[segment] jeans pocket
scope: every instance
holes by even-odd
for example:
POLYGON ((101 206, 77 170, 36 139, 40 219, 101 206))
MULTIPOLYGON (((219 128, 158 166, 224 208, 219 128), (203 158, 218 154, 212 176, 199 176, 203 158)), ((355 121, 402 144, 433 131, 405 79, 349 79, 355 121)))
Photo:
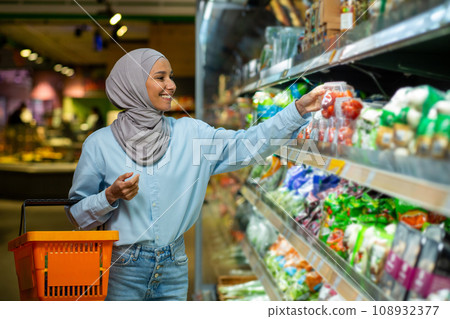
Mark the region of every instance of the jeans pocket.
POLYGON ((188 258, 186 254, 180 254, 180 255, 175 257, 175 262, 174 260, 175 265, 180 266, 186 265, 188 262, 188 258))
POLYGON ((175 251, 174 256, 175 254, 175 259, 174 261, 175 265, 180 266, 186 265, 188 262, 188 258, 185 252, 185 248, 184 245, 180 245, 175 251))
POLYGON ((112 253, 111 259, 111 263, 116 266, 123 266, 127 265, 132 261, 133 257, 133 256, 129 250, 127 251, 120 250, 118 251, 113 250, 112 253))

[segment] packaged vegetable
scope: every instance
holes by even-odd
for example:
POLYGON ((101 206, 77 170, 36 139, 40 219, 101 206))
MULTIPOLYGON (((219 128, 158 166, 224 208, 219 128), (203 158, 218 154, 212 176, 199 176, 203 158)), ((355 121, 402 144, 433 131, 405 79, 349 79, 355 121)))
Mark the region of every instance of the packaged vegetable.
POLYGON ((327 245, 339 255, 345 259, 347 258, 347 249, 344 244, 344 230, 339 228, 334 228, 333 230, 328 237, 326 241, 327 245))
POLYGON ((403 222, 420 231, 428 220, 428 215, 427 211, 419 207, 399 199, 395 199, 396 207, 397 218, 399 222, 403 222))
POLYGON ((310 292, 308 287, 305 283, 306 276, 307 272, 304 270, 300 270, 302 271, 298 271, 294 276, 294 279, 291 285, 287 288, 286 292, 286 296, 288 300, 297 301, 303 301, 307 300, 310 296, 310 292))
POLYGON ((346 82, 328 82, 322 85, 325 90, 326 90, 321 102, 322 108, 322 116, 327 119, 335 116, 335 103, 337 98, 348 97, 353 97, 352 87, 348 86, 346 82))
POLYGON ((281 167, 281 160, 279 156, 275 155, 273 155, 272 158, 272 164, 271 164, 269 169, 261 177, 261 181, 271 176, 277 172, 281 167))
POLYGON ((329 301, 333 298, 340 298, 340 297, 336 291, 332 288, 330 284, 326 283, 325 282, 322 286, 322 287, 319 292, 318 300, 321 301, 329 301))
POLYGON ((291 91, 289 90, 285 90, 281 92, 277 93, 273 99, 273 104, 281 108, 284 108, 292 102, 294 101, 293 96, 292 98, 291 91))
POLYGON ((450 157, 450 101, 441 101, 436 103, 435 107, 438 113, 436 122, 434 132, 431 149, 431 157, 438 159, 445 159, 450 157))
POLYGON ((376 143, 378 148, 383 149, 390 149, 394 148, 394 121, 396 117, 400 112, 402 108, 407 106, 408 101, 407 97, 407 93, 412 89, 407 87, 397 90, 396 92, 389 102, 383 109, 380 119, 380 126, 377 133, 376 143))
POLYGON ((429 112, 432 108, 437 102, 445 100, 445 94, 442 92, 428 85, 422 85, 409 90, 406 95, 407 103, 412 107, 418 110, 422 111, 423 117, 427 117, 429 112))
POLYGON ((322 278, 317 272, 313 271, 308 273, 307 272, 305 282, 309 288, 310 291, 312 292, 316 292, 320 290, 322 283, 322 278))
POLYGON ((326 139, 328 128, 328 120, 324 118, 323 118, 319 120, 318 125, 318 141, 322 142, 326 141, 326 139))
POLYGON ((363 109, 362 102, 360 100, 348 97, 342 98, 337 98, 335 104, 336 120, 337 140, 336 140, 338 144, 343 144, 349 146, 354 145, 352 140, 356 125, 355 119, 359 116, 362 107, 363 109))
POLYGON ((450 245, 446 242, 442 243, 424 236, 422 239, 423 243, 423 247, 418 261, 417 266, 408 296, 408 300, 433 300, 450 301, 450 245))
POLYGON ((305 83, 299 82, 301 83, 296 83, 290 87, 291 94, 294 101, 295 100, 301 98, 303 95, 307 93, 308 89, 308 85, 305 83))
POLYGON ((250 181, 253 179, 257 181, 259 181, 259 180, 261 177, 263 175, 270 169, 271 165, 262 165, 256 164, 258 165, 254 165, 250 173, 250 181))
POLYGON ((366 149, 375 150, 377 146, 376 141, 377 133, 379 126, 380 118, 382 111, 381 109, 376 109, 368 107, 362 109, 360 116, 357 120, 355 133, 353 136, 353 145, 359 148, 366 149))
POLYGON ((426 157, 431 155, 431 148, 435 129, 436 119, 424 118, 420 123, 417 131, 416 150, 416 155, 419 156, 426 157))
POLYGON ((337 139, 336 133, 337 125, 337 119, 333 117, 328 119, 327 131, 325 138, 326 136, 326 142, 334 144, 337 142, 336 137, 337 139))
POLYGON ((408 107, 404 107, 396 116, 394 120, 394 143, 396 147, 400 148, 404 148, 408 149, 411 143, 415 137, 415 131, 421 116, 420 112, 412 108, 408 107), (411 117, 414 120, 410 120, 411 117))
POLYGON ((397 277, 396 282, 392 291, 392 296, 394 300, 406 300, 407 293, 410 288, 414 274, 418 258, 422 248, 421 242, 422 236, 419 231, 413 229, 409 229, 407 237, 407 247, 403 256, 402 261, 397 277))
POLYGON ((375 239, 371 246, 369 250, 369 258, 368 256, 369 264, 366 270, 366 276, 376 283, 379 283, 382 273, 385 262, 390 250, 394 236, 395 231, 397 224, 393 223, 384 228, 375 239))
POLYGON ((342 113, 343 117, 348 118, 346 119, 354 120, 358 118, 363 107, 362 101, 358 99, 356 99, 350 98, 343 101, 340 105, 340 109, 342 113))
POLYGON ((402 259, 405 252, 407 246, 408 234, 411 228, 404 223, 400 222, 397 226, 395 233, 394 238, 391 249, 386 259, 382 276, 381 275, 380 286, 384 292, 387 296, 391 296, 400 268, 402 265, 402 259))

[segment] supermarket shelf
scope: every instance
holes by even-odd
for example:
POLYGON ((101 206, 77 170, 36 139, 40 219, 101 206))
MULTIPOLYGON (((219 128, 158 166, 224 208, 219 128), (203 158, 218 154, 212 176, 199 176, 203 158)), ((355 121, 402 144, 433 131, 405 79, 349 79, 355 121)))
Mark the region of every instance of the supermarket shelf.
MULTIPOLYGON (((430 181, 433 179, 419 178, 396 172, 396 166, 392 166, 394 159, 382 157, 385 161, 378 163, 379 167, 377 168, 349 160, 344 157, 335 157, 323 155, 316 152, 303 151, 307 149, 319 150, 321 147, 312 141, 308 140, 301 146, 293 146, 282 152, 277 152, 280 156, 298 164, 306 164, 324 170, 391 196, 396 197, 415 204, 434 212, 450 217, 450 187, 446 184, 437 183, 430 181)), ((448 171, 449 164, 436 161, 418 159, 419 163, 423 163, 432 168, 436 168, 438 164, 444 166, 437 171, 444 172, 448 171)), ((374 153, 366 153, 367 157, 372 157, 371 160, 378 154, 384 155, 384 153, 371 151, 374 153)), ((409 162, 415 160, 414 158, 409 158, 409 162)), ((364 150, 356 149, 359 153, 364 150)), ((444 174, 443 178, 446 178, 448 174, 444 174)))
POLYGON ((272 301, 280 301, 285 300, 284 296, 279 290, 271 275, 268 271, 264 263, 256 251, 246 237, 241 242, 243 251, 249 262, 251 267, 255 274, 261 282, 267 294, 272 301))
POLYGON ((256 192, 247 186, 243 186, 241 191, 245 198, 258 209, 258 210, 294 247, 314 268, 345 300, 374 300, 378 301, 389 300, 376 285, 367 278, 356 272, 350 265, 327 246, 319 240, 313 236, 305 229, 291 218, 279 208, 270 206, 263 201, 263 198, 256 194, 256 192))
POLYGON ((250 93, 261 87, 280 84, 290 80, 336 66, 365 59, 371 57, 387 52, 403 48, 450 34, 450 6, 444 3, 422 13, 379 31, 369 36, 364 36, 358 40, 346 45, 344 41, 338 41, 332 45, 331 49, 324 44, 323 51, 321 55, 305 60, 297 61, 299 57, 289 59, 281 62, 266 70, 261 70, 260 80, 244 85, 236 94, 250 93))

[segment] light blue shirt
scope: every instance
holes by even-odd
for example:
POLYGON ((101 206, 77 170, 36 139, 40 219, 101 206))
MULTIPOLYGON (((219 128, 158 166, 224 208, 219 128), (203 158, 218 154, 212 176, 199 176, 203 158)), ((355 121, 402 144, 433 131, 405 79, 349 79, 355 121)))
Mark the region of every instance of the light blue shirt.
POLYGON ((138 165, 128 156, 117 142, 109 126, 90 135, 83 144, 82 153, 73 178, 73 184, 69 193, 69 199, 81 199, 78 203, 66 210, 69 218, 75 226, 88 230, 104 224, 106 229, 119 231, 119 240, 114 245, 122 245, 140 243, 157 247, 169 244, 185 233, 196 221, 200 213, 209 180, 211 175, 232 171, 254 163, 258 159, 264 158, 279 149, 280 144, 274 143, 276 139, 288 139, 295 138, 300 128, 308 123, 309 114, 302 119, 293 102, 278 114, 262 123, 245 130, 226 130, 222 128, 216 129, 201 121, 188 118, 179 119, 167 118, 171 126, 171 139, 165 155, 153 165, 144 167, 138 165), (131 201, 120 199, 110 205, 105 196, 105 190, 121 175, 128 172, 140 174, 138 194, 131 201))

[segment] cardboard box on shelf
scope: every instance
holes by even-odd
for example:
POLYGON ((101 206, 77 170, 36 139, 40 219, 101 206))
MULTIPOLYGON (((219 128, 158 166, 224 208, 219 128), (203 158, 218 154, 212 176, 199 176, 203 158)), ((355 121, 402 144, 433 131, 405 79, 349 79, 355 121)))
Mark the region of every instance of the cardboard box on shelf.
POLYGON ((319 18, 320 24, 324 24, 327 23, 327 25, 334 29, 340 29, 340 0, 320 0, 319 3, 319 18))

